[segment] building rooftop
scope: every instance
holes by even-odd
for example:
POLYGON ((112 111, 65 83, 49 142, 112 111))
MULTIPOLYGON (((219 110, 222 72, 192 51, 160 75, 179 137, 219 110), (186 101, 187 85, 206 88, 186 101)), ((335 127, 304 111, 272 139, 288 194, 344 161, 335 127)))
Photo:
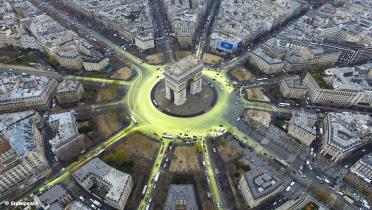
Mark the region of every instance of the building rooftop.
POLYGON ((184 207, 182 209, 189 210, 195 210, 199 209, 198 206, 197 202, 194 188, 192 184, 184 184, 186 185, 178 184, 172 184, 169 189, 168 192, 166 202, 164 206, 164 210, 172 210, 181 209, 180 207, 184 207))
POLYGON ((301 78, 298 76, 297 76, 290 78, 282 80, 289 86, 287 87, 301 89, 306 89, 308 88, 304 85, 303 84, 301 78))
POLYGON ((372 133, 371 117, 367 115, 354 114, 345 112, 346 113, 334 113, 332 112, 327 114, 329 121, 328 125, 330 129, 328 143, 334 146, 343 151, 347 151, 351 150, 361 144, 365 141, 369 140, 372 133))
POLYGON ((290 123, 295 125, 303 130, 304 130, 313 135, 316 135, 316 129, 314 129, 314 125, 317 119, 317 117, 315 114, 311 114, 303 112, 298 112, 294 114, 293 113, 292 119, 291 117, 290 123))
POLYGON ((90 210, 92 209, 86 206, 82 203, 79 201, 75 201, 73 202, 68 206, 67 206, 65 210, 90 210))
POLYGON ((64 80, 58 85, 56 94, 63 94, 63 93, 77 90, 81 84, 81 82, 80 81, 72 80, 64 80))
POLYGON ((274 58, 270 56, 261 48, 258 48, 254 50, 253 53, 254 54, 259 57, 267 63, 272 65, 274 64, 278 64, 283 63, 283 61, 279 59, 274 58))
POLYGON ((80 9, 83 13, 88 11, 91 15, 95 16, 99 16, 101 21, 105 24, 112 24, 123 30, 138 33, 145 30, 153 29, 152 17, 150 13, 150 10, 148 2, 144 0, 129 0, 125 1, 109 0, 104 1, 88 0, 71 0, 76 9, 80 9))
POLYGON ((9 103, 13 101, 18 101, 23 99, 28 98, 40 97, 46 93, 50 87, 51 83, 56 79, 49 78, 42 76, 27 75, 23 76, 19 75, 13 75, 15 76, 10 76, 0 79, 0 103, 9 103))
MULTIPOLYGON (((367 165, 372 168, 372 152, 369 153, 363 156, 360 160, 363 164, 367 165)), ((372 178, 371 179, 372 181, 372 178)))
POLYGON ((43 206, 51 205, 50 209, 53 210, 63 210, 64 208, 63 206, 59 201, 60 198, 65 196, 68 193, 65 188, 61 185, 57 184, 50 188, 38 197, 43 206))
POLYGON ((258 170, 250 170, 252 171, 245 172, 244 175, 243 175, 247 182, 252 195, 255 200, 256 200, 267 195, 271 193, 281 186, 282 182, 282 181, 272 176, 265 172, 258 170))
POLYGON ((39 114, 35 111, 24 111, 24 112, 1 114, 0 117, 0 133, 2 133, 9 142, 8 142, 11 148, 19 157, 23 157, 29 152, 39 152, 40 149, 38 143, 35 138, 34 133, 34 128, 33 128, 35 121, 31 118, 39 114))
POLYGON ((270 30, 274 26, 280 22, 285 20, 291 16, 296 11, 305 6, 302 2, 295 0, 284 0, 276 1, 254 0, 241 1, 231 0, 226 0, 221 2, 220 9, 213 26, 212 33, 214 37, 219 37, 214 34, 223 34, 230 38, 238 38, 250 41, 252 40, 261 34, 270 30))
POLYGON ((365 71, 372 71, 372 63, 371 63, 360 66, 354 67, 330 68, 325 71, 328 76, 327 79, 331 83, 332 83, 334 89, 340 90, 359 91, 372 91, 372 81, 370 78, 366 78, 368 73, 365 73, 365 71))
POLYGON ((80 182, 84 182, 87 178, 95 177, 99 181, 103 181, 106 185, 110 186, 106 195, 101 199, 105 200, 109 200, 117 202, 122 198, 123 192, 127 190, 128 184, 131 178, 131 176, 116 169, 110 166, 98 158, 94 158, 78 170, 73 174, 74 178, 80 182))
POLYGON ((77 128, 75 116, 74 117, 73 111, 69 111, 71 112, 64 112, 50 115, 48 121, 52 128, 56 128, 55 133, 56 131, 56 135, 53 139, 49 140, 49 144, 50 143, 52 147, 52 151, 55 151, 66 145, 71 142, 79 138, 80 135, 77 128))

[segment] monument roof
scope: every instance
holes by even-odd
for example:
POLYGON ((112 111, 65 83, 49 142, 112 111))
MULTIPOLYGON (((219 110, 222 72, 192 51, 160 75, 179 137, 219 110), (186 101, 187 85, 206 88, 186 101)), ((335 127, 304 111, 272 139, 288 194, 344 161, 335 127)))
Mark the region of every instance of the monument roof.
POLYGON ((174 76, 179 76, 188 71, 200 63, 200 60, 191 55, 190 55, 181 60, 169 65, 169 66, 166 67, 166 71, 167 71, 171 74, 176 75, 174 76))

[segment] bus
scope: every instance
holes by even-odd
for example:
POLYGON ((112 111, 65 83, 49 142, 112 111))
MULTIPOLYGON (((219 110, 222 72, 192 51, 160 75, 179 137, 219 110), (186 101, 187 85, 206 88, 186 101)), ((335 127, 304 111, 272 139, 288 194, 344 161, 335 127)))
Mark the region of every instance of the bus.
POLYGON ((133 122, 133 123, 137 124, 138 123, 134 117, 132 115, 130 118, 133 122))
POLYGON ((144 195, 147 189, 147 185, 145 185, 142 192, 142 195, 144 195))
POLYGON ((278 106, 290 106, 290 104, 288 103, 279 103, 278 106))
POLYGON ((160 174, 160 172, 157 172, 156 176, 155 174, 154 182, 157 182, 159 178, 160 174))
POLYGON ((169 134, 165 134, 161 137, 169 139, 173 139, 173 136, 169 134))
POLYGON ((256 81, 266 80, 269 78, 259 78, 255 80, 258 80, 256 81))
POLYGON ((157 107, 159 106, 157 102, 155 101, 157 100, 153 100, 154 105, 157 107))

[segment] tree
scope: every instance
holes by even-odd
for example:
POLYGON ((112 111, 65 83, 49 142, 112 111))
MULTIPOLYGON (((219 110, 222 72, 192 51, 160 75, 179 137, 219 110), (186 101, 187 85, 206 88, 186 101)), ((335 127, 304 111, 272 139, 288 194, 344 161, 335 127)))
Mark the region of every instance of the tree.
POLYGON ((194 145, 197 152, 200 153, 202 152, 202 146, 200 142, 199 142, 194 145))
POLYGON ((319 192, 315 192, 320 201, 321 201, 325 203, 330 203, 332 201, 331 194, 329 192, 325 191, 317 191, 319 192))

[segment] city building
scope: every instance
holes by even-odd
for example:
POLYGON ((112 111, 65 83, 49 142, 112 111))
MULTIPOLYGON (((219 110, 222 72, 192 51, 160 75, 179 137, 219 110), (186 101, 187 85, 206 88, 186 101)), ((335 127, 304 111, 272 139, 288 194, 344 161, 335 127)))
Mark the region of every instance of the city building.
POLYGON ((37 49, 37 46, 35 44, 35 38, 27 34, 26 30, 18 23, 17 15, 16 17, 15 13, 7 12, 8 13, 0 14, 0 47, 5 47, 9 46, 18 47, 24 48, 37 49))
POLYGON ((139 49, 144 50, 155 48, 155 42, 152 34, 146 35, 142 35, 140 34, 136 36, 135 40, 135 44, 139 49))
MULTIPOLYGON (((114 31, 114 36, 119 36, 130 42, 135 42, 135 38, 140 34, 145 34, 149 36, 154 33, 154 28, 152 16, 150 10, 149 2, 145 0, 129 1, 105 0, 107 1, 85 0, 63 0, 64 4, 73 10, 82 14, 94 20, 106 28, 114 31)), ((154 40, 153 35, 152 38, 154 40)))
POLYGON ((274 58, 267 54, 266 54, 262 48, 257 48, 250 54, 249 59, 250 63, 252 64, 262 71, 267 74, 271 74, 280 73, 282 69, 284 66, 284 62, 280 59, 274 58))
POLYGON ((60 104, 75 103, 79 102, 84 92, 84 89, 82 83, 79 81, 68 80, 64 80, 57 86, 56 97, 57 99, 60 104))
POLYGON ((23 112, 2 114, 0 116, 0 200, 13 199, 15 194, 23 192, 29 189, 31 185, 35 183, 46 176, 50 171, 49 165, 44 154, 43 140, 38 127, 41 121, 40 116, 36 111, 27 111, 23 112))
POLYGON ((110 60, 109 58, 101 56, 97 56, 93 57, 84 56, 83 59, 83 65, 85 70, 90 71, 98 71, 98 72, 103 70, 107 67, 109 66, 110 60))
POLYGON ((182 210, 180 209, 189 210, 199 210, 198 206, 194 188, 192 184, 172 184, 169 189, 168 192, 165 205, 164 206, 163 210, 182 210))
POLYGON ((260 170, 251 170, 244 173, 241 177, 239 184, 240 190, 245 201, 249 208, 253 208, 259 205, 266 200, 276 195, 281 192, 284 188, 282 184, 281 180, 278 179, 272 176, 267 173, 260 170))
POLYGON ((74 45, 65 45, 54 49, 50 49, 52 50, 51 54, 57 61, 60 65, 69 69, 78 70, 83 68, 83 61, 79 53, 78 48, 74 45))
POLYGON ((289 134, 297 139, 300 143, 305 145, 305 146, 309 147, 312 142, 316 139, 316 130, 315 125, 317 121, 317 119, 316 115, 302 112, 300 113, 294 113, 289 123, 288 130, 288 134, 289 134))
POLYGON ((180 45, 184 46, 191 45, 193 38, 195 32, 200 23, 202 16, 206 11, 207 1, 203 0, 191 0, 187 1, 177 0, 165 0, 164 2, 167 14, 168 17, 180 45))
POLYGON ((302 83, 307 87, 310 100, 315 103, 347 106, 358 105, 372 107, 372 87, 366 76, 361 74, 361 71, 365 71, 367 68, 369 72, 372 68, 372 64, 367 64, 363 66, 353 67, 334 68, 328 69, 323 73, 317 73, 311 72, 307 74, 302 83))
POLYGON ((128 199, 130 193, 133 187, 133 182, 131 176, 116 169, 110 166, 98 158, 94 158, 74 173, 73 176, 77 183, 94 196, 101 200, 110 206, 117 209, 124 209, 128 199))
POLYGON ((66 206, 73 202, 73 198, 72 197, 66 190, 62 185, 57 184, 53 186, 46 191, 40 195, 34 197, 34 200, 38 209, 46 210, 50 209, 51 210, 64 210, 66 206))
POLYGON ((187 90, 193 95, 200 93, 202 89, 202 75, 203 63, 198 59, 191 55, 181 60, 167 66, 164 72, 165 77, 166 95, 167 100, 173 100, 175 105, 179 106, 185 103, 187 98, 187 90))
POLYGON ((233 53, 242 46, 251 43, 253 40, 275 28, 283 24, 287 20, 300 12, 307 7, 307 3, 302 1, 292 0, 271 1, 261 0, 250 0, 246 1, 238 0, 226 0, 221 2, 219 12, 216 17, 214 23, 210 37, 211 41, 210 46, 213 50, 217 49, 229 53, 233 53))
POLYGON ((300 77, 291 77, 293 78, 283 79, 280 84, 280 89, 282 96, 286 98, 299 99, 303 99, 306 97, 307 93, 307 87, 302 84, 302 81, 300 77))
POLYGON ((292 210, 307 209, 306 207, 310 204, 314 205, 313 206, 313 208, 320 210, 328 210, 328 208, 311 196, 305 192, 301 192, 303 193, 297 193, 297 195, 292 197, 292 198, 285 202, 281 205, 274 209, 277 210, 292 210))
POLYGON ((70 112, 63 112, 55 114, 51 114, 49 117, 48 122, 54 133, 55 132, 56 133, 55 137, 48 141, 51 145, 51 149, 54 154, 58 157, 62 155, 67 150, 76 142, 80 140, 80 135, 77 128, 76 121, 73 111, 68 111, 70 112))
POLYGON ((39 49, 63 67, 76 70, 84 68, 88 71, 100 71, 108 65, 109 58, 95 57, 95 51, 93 45, 86 40, 81 38, 74 32, 65 28, 55 20, 35 7, 29 1, 17 1, 10 4, 9 12, 2 16, 0 14, 0 26, 4 26, 0 28, 0 47, 9 46, 13 46, 25 48, 39 49), (92 56, 91 61, 83 60, 82 56, 92 56), (1 17, 5 20, 1 22, 1 17))
POLYGON ((92 209, 86 206, 82 203, 79 201, 75 201, 73 202, 69 205, 67 207, 66 206, 64 210, 90 210, 92 209))
POLYGON ((370 153, 365 155, 359 160, 350 168, 350 172, 356 175, 362 179, 369 184, 371 183, 372 179, 372 153, 370 153))
POLYGON ((19 111, 29 109, 45 109, 48 103, 51 99, 58 85, 57 81, 55 79, 42 76, 14 75, 9 76, 5 77, 0 80, 0 111, 2 112, 19 111))
POLYGON ((322 137, 322 144, 320 153, 331 160, 331 161, 336 162, 342 159, 350 154, 357 149, 367 144, 372 141, 372 136, 371 117, 367 115, 354 114, 346 112, 342 113, 337 113, 329 112, 325 117, 323 121, 323 130, 324 134, 322 137))

